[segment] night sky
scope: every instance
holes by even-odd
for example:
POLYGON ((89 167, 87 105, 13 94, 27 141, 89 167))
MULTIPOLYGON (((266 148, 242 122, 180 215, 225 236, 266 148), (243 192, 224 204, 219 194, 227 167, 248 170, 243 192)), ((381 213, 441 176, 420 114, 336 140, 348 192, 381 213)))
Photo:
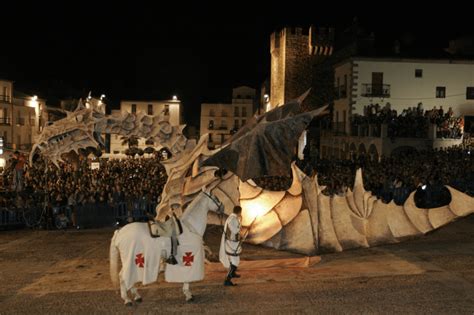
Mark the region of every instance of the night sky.
POLYGON ((271 32, 282 25, 302 25, 335 26, 337 32, 350 25, 356 15, 361 25, 374 32, 377 39, 386 38, 387 42, 398 38, 404 44, 427 50, 439 49, 448 46, 448 39, 473 32, 471 12, 465 5, 453 5, 429 3, 429 10, 414 8, 414 1, 406 3, 385 1, 356 8, 342 1, 334 2, 332 8, 315 1, 308 2, 288 1, 286 5, 276 1, 226 1, 216 2, 194 1, 188 3, 176 1, 157 1, 147 4, 141 1, 134 1, 124 6, 111 2, 107 5, 87 4, 81 1, 79 5, 65 0, 63 4, 2 4, 0 55, 0 77, 14 80, 17 88, 29 93, 36 93, 54 105, 55 100, 69 96, 85 96, 91 89, 94 95, 106 94, 109 108, 118 108, 121 99, 168 99, 176 93, 183 102, 186 123, 197 124, 201 102, 230 101, 232 87, 243 85, 258 87, 269 74, 270 65, 269 38, 271 32))

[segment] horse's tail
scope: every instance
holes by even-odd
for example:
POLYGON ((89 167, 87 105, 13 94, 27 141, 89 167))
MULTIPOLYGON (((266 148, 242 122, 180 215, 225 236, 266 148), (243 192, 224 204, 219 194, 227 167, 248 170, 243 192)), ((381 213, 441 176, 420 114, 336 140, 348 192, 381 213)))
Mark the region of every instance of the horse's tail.
POLYGON ((110 262, 110 274, 112 283, 114 287, 118 287, 119 285, 118 265, 119 251, 115 243, 115 240, 118 234, 119 230, 117 230, 112 238, 110 246, 109 258, 110 262))

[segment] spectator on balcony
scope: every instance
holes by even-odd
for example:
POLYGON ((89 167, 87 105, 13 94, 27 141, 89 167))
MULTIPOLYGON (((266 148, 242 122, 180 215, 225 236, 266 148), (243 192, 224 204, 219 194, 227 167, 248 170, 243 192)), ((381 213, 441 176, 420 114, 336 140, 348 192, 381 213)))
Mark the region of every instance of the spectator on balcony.
POLYGON ((454 114, 453 109, 452 111, 452 107, 449 107, 448 112, 446 114, 448 118, 452 118, 454 114))
POLYGON ((438 117, 443 117, 444 113, 443 106, 440 106, 440 108, 438 112, 438 117))
POLYGON ((417 106, 417 111, 419 116, 423 116, 423 113, 424 111, 422 102, 419 102, 417 106))
POLYGON ((431 121, 435 121, 438 117, 439 113, 439 111, 438 111, 436 106, 434 106, 432 110, 430 112, 429 119, 430 117, 431 121))

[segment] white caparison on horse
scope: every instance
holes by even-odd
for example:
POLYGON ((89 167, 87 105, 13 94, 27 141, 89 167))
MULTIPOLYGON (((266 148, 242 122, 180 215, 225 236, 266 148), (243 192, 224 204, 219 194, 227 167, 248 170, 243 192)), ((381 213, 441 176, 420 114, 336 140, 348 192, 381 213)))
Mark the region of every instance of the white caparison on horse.
MULTIPOLYGON (((157 281, 160 268, 161 258, 165 259, 170 255, 171 247, 170 237, 151 237, 147 223, 136 222, 128 224, 115 232, 110 244, 110 272, 112 281, 116 287, 120 284, 120 294, 126 305, 133 305, 128 293, 130 290, 134 301, 138 304, 142 299, 134 285, 139 282, 145 285, 157 281), (122 269, 118 273, 118 254, 120 254, 122 269)), ((216 196, 211 195, 209 191, 203 189, 193 201, 188 206, 180 220, 183 233, 178 236, 179 244, 176 257, 178 261, 177 265, 166 264, 165 273, 165 281, 183 283, 183 292, 187 301, 194 299, 189 286, 189 282, 201 281, 204 277, 204 248, 202 238, 206 229, 207 221, 207 214, 209 210, 221 214, 224 210, 223 205, 216 196)))

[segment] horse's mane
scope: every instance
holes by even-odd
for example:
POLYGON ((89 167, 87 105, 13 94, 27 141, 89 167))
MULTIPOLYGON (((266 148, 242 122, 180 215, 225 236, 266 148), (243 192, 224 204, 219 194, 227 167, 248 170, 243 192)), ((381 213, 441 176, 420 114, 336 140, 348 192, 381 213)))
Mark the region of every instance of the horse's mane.
POLYGON ((194 208, 195 207, 200 203, 205 195, 202 190, 198 194, 186 208, 181 218, 181 220, 187 220, 187 219, 194 208))

